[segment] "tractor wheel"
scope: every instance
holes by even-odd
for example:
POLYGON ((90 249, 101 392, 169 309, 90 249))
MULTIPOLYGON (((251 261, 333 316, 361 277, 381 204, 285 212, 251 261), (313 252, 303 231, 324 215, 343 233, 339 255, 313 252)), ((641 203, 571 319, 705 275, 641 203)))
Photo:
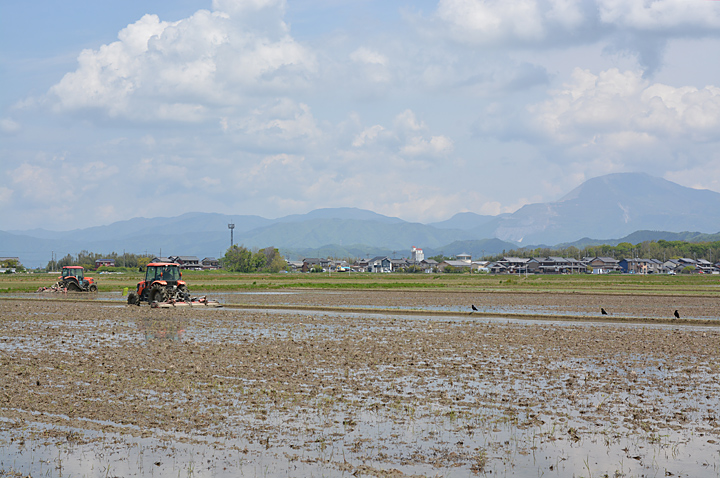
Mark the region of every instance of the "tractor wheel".
POLYGON ((177 294, 181 300, 188 302, 189 300, 189 293, 187 287, 184 285, 180 285, 179 287, 178 285, 178 290, 177 294))
POLYGON ((140 298, 137 293, 138 292, 132 291, 131 290, 128 294, 127 303, 130 305, 140 305, 140 298))
POLYGON ((93 293, 98 292, 98 288, 96 284, 90 284, 88 288, 88 291, 93 293))
POLYGON ((153 302, 157 302, 159 303, 167 301, 167 293, 166 288, 159 284, 154 284, 151 288, 148 294, 148 302, 152 303, 153 302))
POLYGON ((73 281, 69 281, 66 285, 67 290, 73 292, 81 292, 82 290, 79 285, 75 282, 73 281))

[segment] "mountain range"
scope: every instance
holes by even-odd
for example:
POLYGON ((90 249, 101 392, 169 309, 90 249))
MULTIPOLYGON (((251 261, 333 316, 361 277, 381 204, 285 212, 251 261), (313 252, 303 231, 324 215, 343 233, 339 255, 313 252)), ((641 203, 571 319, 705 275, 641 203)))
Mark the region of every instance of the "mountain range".
POLYGON ((54 252, 56 259, 83 250, 101 253, 126 251, 154 255, 194 255, 200 257, 221 257, 230 244, 229 224, 234 223, 234 242, 249 248, 276 247, 287 257, 294 259, 313 256, 361 257, 385 254, 397 257, 407 257, 412 246, 422 247, 427 255, 469 253, 475 257, 500 253, 505 250, 563 243, 576 245, 620 242, 634 233, 647 240, 698 237, 720 231, 720 194, 712 191, 687 188, 663 179, 640 173, 617 173, 590 179, 555 202, 529 204, 510 214, 490 216, 466 212, 457 214, 445 221, 425 224, 411 222, 356 208, 336 208, 318 209, 305 214, 269 219, 254 215, 229 215, 195 212, 174 217, 136 218, 107 225, 68 231, 50 231, 42 229, 0 231, 0 256, 17 256, 26 267, 45 266, 54 252))

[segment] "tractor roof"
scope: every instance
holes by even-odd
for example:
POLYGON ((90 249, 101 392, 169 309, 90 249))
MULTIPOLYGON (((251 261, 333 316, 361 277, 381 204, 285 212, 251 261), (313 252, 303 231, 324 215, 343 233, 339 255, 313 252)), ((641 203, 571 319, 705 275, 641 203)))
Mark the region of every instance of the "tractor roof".
POLYGON ((148 266, 174 266, 178 267, 180 266, 176 263, 156 262, 158 263, 150 263, 146 265, 148 266))
POLYGON ((64 269, 83 269, 83 266, 63 266, 64 269))

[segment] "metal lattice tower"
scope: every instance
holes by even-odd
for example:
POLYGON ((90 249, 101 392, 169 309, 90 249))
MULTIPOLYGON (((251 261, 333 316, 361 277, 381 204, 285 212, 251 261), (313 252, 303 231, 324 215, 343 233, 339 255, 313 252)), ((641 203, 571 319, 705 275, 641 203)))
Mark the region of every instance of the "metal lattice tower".
POLYGON ((233 231, 235 227, 235 224, 231 224, 233 223, 227 225, 230 230, 230 247, 231 249, 234 243, 233 236, 233 231))

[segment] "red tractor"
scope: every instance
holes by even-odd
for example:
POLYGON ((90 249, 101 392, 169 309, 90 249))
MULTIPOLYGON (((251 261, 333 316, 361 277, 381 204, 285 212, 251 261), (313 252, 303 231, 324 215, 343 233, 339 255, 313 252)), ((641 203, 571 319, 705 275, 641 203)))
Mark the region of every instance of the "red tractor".
POLYGON ((146 268, 146 276, 144 281, 140 281, 137 286, 137 291, 131 291, 128 295, 127 303, 131 305, 140 305, 141 301, 151 303, 156 302, 161 303, 169 300, 184 301, 189 301, 189 295, 185 281, 181 280, 182 275, 177 263, 149 263, 146 268))
POLYGON ((84 268, 81 266, 64 266, 62 270, 62 275, 58 279, 57 287, 66 289, 67 291, 76 292, 97 292, 98 288, 92 277, 84 277, 84 268))

